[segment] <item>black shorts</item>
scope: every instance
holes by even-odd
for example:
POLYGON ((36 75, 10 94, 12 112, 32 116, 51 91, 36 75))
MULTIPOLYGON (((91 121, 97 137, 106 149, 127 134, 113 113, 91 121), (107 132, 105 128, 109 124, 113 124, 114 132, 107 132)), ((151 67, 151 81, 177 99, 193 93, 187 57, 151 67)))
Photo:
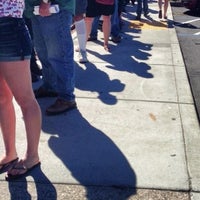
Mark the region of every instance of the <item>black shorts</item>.
POLYGON ((97 8, 96 3, 96 1, 94 0, 88 0, 88 2, 86 12, 86 17, 94 17, 98 16, 97 8))
POLYGON ((86 11, 86 17, 96 17, 102 15, 108 16, 113 14, 114 12, 115 7, 114 3, 113 5, 105 5, 97 3, 96 2, 95 0, 88 0, 88 5, 86 11))
POLYGON ((98 11, 98 16, 103 15, 108 16, 113 14, 114 13, 115 5, 114 4, 112 5, 105 5, 98 3, 96 3, 97 13, 98 11))

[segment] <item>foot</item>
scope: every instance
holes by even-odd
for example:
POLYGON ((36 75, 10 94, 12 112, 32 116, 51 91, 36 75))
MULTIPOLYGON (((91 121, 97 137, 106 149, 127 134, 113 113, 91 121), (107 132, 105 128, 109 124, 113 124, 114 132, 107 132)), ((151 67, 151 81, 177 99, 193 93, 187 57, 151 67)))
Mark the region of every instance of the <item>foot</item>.
POLYGON ((38 160, 31 163, 29 163, 25 160, 19 160, 10 170, 9 169, 5 178, 9 181, 10 180, 17 179, 25 176, 29 173, 34 169, 40 165, 40 161, 38 160))
POLYGON ((110 52, 110 47, 108 45, 104 45, 104 49, 108 52, 110 52))
POLYGON ((86 63, 88 62, 87 55, 86 51, 80 50, 79 55, 79 63, 83 63, 81 64, 86 63))
POLYGON ((11 160, 7 161, 6 160, 1 162, 0 165, 0 174, 1 174, 7 171, 13 167, 13 164, 14 166, 17 161, 18 161, 18 157, 15 158, 11 160))
POLYGON ((58 98, 55 102, 55 103, 50 106, 46 109, 46 115, 55 115, 60 114, 62 113, 76 108, 77 106, 75 101, 68 101, 61 99, 58 98))

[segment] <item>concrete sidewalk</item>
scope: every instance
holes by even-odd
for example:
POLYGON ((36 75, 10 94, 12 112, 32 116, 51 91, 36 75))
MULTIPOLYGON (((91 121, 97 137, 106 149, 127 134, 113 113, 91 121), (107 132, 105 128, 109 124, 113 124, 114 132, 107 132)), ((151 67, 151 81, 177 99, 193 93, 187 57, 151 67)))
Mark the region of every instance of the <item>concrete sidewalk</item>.
MULTIPOLYGON (((199 126, 185 68, 175 30, 173 26, 173 18, 169 6, 168 22, 160 21, 157 16, 158 12, 157 2, 149 1, 150 18, 139 21, 134 20, 136 6, 127 5, 127 13, 123 13, 123 41, 117 45, 111 42, 111 54, 103 50, 102 43, 102 32, 98 34, 99 42, 87 42, 89 64, 76 64, 76 92, 78 109, 62 115, 48 117, 44 115, 46 107, 56 99, 48 98, 39 100, 43 115, 43 120, 40 150, 42 165, 27 177, 19 182, 10 183, 4 182, 4 174, 0 176, 0 181, 1 188, 0 199, 57 199, 61 200, 68 199, 89 199, 93 200, 100 199, 111 200, 139 199, 143 200, 150 199, 168 199, 172 200, 179 199, 183 200, 191 198, 195 200, 200 199, 200 133, 199 126)), ((20 157, 26 149, 25 132, 21 113, 16 105, 17 114, 17 143, 20 157)), ((3 143, 0 139, 0 151, 3 152, 3 143)), ((77 42, 75 33, 73 35, 75 46, 77 42)), ((77 62, 77 52, 74 58, 77 62)))

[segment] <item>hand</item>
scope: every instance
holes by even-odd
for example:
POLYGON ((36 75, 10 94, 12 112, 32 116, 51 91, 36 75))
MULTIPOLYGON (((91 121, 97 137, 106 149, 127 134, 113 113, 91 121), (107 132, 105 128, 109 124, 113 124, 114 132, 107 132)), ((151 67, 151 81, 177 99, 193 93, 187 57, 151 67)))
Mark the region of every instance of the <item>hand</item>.
POLYGON ((40 16, 45 17, 46 16, 50 16, 51 15, 50 10, 50 8, 51 4, 49 3, 45 3, 42 1, 39 7, 39 12, 40 16))

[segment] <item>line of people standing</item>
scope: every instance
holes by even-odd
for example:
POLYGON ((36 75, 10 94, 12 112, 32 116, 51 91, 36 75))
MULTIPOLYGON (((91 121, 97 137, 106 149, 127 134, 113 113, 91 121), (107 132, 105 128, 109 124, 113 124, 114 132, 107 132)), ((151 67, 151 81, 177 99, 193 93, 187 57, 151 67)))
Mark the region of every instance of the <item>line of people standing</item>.
MULTIPOLYGON (((46 115, 57 115, 72 109, 76 108, 76 104, 74 91, 75 85, 74 52, 74 47, 71 32, 71 26, 74 15, 75 25, 79 36, 79 50, 83 60, 87 62, 87 58, 83 56, 86 51, 86 41, 89 37, 91 31, 93 19, 99 16, 103 16, 103 24, 104 42, 103 46, 106 51, 111 50, 108 43, 111 30, 111 17, 116 9, 117 1, 111 0, 88 0, 83 9, 79 12, 75 13, 75 0, 24 0, 15 0, 14 3, 9 0, 4 0, 0 5, 0 96, 0 122, 5 148, 5 152, 0 161, 0 173, 7 172, 7 180, 20 178, 25 175, 40 164, 40 160, 38 150, 41 127, 41 113, 40 108, 35 98, 50 97, 56 97, 56 101, 51 105, 46 108, 46 115), (33 93, 32 89, 30 67, 31 52, 33 48, 31 38, 23 17, 24 8, 26 8, 24 13, 27 18, 31 20, 33 33, 34 47, 42 66, 42 78, 43 84, 33 93), (22 112, 26 130, 27 148, 23 158, 19 160, 15 142, 16 134, 16 119, 13 101, 13 96, 19 105, 22 112), (52 5, 58 5, 59 10, 52 10, 52 5), (85 25, 83 21, 84 12, 86 12, 85 25)), ((169 4, 165 3, 164 10, 164 18, 166 18, 166 11, 169 4)), ((159 10, 159 18, 162 17, 162 9, 160 5, 159 10)))
MULTIPOLYGON (((131 1, 132 5, 136 5, 137 6, 136 11, 136 20, 141 20, 141 16, 143 12, 145 18, 148 18, 149 16, 149 5, 148 7, 149 0, 125 0, 125 5, 128 5, 131 1), (137 4, 134 3, 137 1, 137 4)), ((164 0, 164 3, 163 0, 157 0, 158 4, 158 18, 161 19, 162 19, 162 18, 166 20, 167 18, 167 12, 169 4, 169 0, 164 0)))
MULTIPOLYGON (((40 15, 33 15, 34 4, 29 3, 30 0, 26 0, 27 4, 25 13, 32 21, 35 48, 42 66, 42 75, 43 85, 34 91, 36 98, 49 97, 57 97, 56 101, 46 109, 46 115, 52 115, 59 114, 72 109, 76 108, 76 105, 74 92, 75 80, 73 59, 74 57, 74 49, 70 29, 73 20, 74 22, 78 40, 79 62, 84 63, 88 62, 86 49, 87 41, 96 38, 97 40, 97 33, 98 21, 101 15, 103 19, 102 27, 104 38, 103 46, 106 51, 110 51, 109 41, 109 37, 116 38, 115 42, 120 42, 121 39, 120 34, 120 15, 122 11, 122 6, 126 5, 125 0, 77 0, 70 3, 66 1, 66 3, 71 9, 66 10, 67 6, 60 0, 51 0, 46 3, 42 2, 40 5, 40 15), (52 14, 48 10, 52 4, 58 4, 61 10, 56 15, 52 14), (59 18, 63 17, 64 10, 67 20, 63 23, 59 18), (66 48, 62 48, 65 43, 66 48), (31 11, 29 7, 33 9, 31 11)), ((137 18, 140 19, 142 11, 142 2, 143 1, 144 14, 147 18, 149 12, 148 9, 148 0, 141 0, 137 0, 138 4, 137 13, 137 18)), ((166 19, 166 5, 164 8, 164 16, 166 19)))

